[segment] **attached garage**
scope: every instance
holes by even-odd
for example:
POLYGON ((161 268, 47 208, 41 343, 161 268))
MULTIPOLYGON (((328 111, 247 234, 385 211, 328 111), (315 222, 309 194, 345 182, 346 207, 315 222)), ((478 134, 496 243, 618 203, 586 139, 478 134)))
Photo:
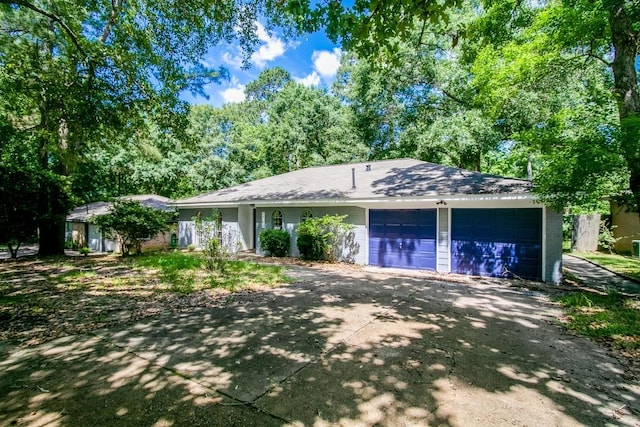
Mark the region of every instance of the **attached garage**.
POLYGON ((415 209, 411 210, 369 210, 369 227, 370 231, 369 244, 369 264, 377 266, 432 270, 436 270, 436 209, 415 209))
POLYGON ((514 208, 512 209, 452 209, 451 216, 451 271, 456 273, 500 277, 519 277, 536 280, 542 280, 542 208, 514 208))

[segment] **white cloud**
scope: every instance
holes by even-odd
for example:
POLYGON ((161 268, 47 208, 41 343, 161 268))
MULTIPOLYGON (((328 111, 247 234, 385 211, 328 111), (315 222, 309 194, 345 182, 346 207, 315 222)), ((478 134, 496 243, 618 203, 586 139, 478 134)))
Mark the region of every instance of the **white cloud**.
POLYGON ((307 87, 314 86, 318 86, 320 83, 320 77, 317 72, 317 71, 314 70, 304 78, 294 77, 294 80, 299 83, 307 87))
POLYGON ((219 92, 225 103, 236 103, 244 101, 246 97, 244 90, 245 90, 245 85, 241 84, 235 76, 232 79, 230 87, 224 90, 219 92))
POLYGON ((242 66, 242 57, 239 55, 235 55, 229 52, 224 52, 221 56, 223 61, 227 64, 236 69, 240 69, 242 66))
POLYGON ((335 77, 335 76, 340 65, 340 61, 342 52, 339 48, 334 48, 333 51, 314 51, 312 55, 313 66, 315 71, 321 76, 326 79, 335 77))
MULTIPOLYGON (((264 26, 260 22, 256 22, 256 35, 261 44, 256 51, 254 51, 250 58, 251 62, 260 68, 264 68, 268 63, 283 55, 288 48, 295 48, 300 42, 293 41, 286 44, 283 40, 276 36, 270 36, 267 32, 264 26)), ((237 45, 231 48, 231 51, 222 53, 221 58, 225 63, 235 69, 240 69, 244 66, 241 48, 237 45)))
POLYGON ((259 40, 264 43, 252 54, 251 59, 254 64, 261 68, 265 67, 267 63, 281 56, 285 53, 285 43, 279 38, 275 36, 270 36, 263 25, 258 22, 256 22, 257 27, 256 34, 259 40))

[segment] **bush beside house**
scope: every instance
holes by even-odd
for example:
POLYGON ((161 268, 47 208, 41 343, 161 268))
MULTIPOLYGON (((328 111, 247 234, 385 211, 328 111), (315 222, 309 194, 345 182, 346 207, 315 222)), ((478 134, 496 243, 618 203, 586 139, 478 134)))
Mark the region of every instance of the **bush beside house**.
POLYGON ((286 230, 271 229, 265 230, 260 233, 260 240, 262 248, 269 254, 276 257, 283 257, 288 255, 290 247, 290 235, 286 230))
POLYGON ((345 234, 353 228, 353 225, 344 222, 348 215, 323 215, 325 216, 314 218, 309 218, 303 221, 299 226, 297 230, 297 244, 301 258, 309 260, 327 260, 333 262, 340 257, 336 253, 341 247, 340 243, 344 238, 345 234))

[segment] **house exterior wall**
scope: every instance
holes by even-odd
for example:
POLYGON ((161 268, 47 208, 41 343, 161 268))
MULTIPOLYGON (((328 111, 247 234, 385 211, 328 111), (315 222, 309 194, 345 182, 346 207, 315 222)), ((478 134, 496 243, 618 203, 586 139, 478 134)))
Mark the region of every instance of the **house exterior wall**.
POLYGON ((562 228, 563 214, 548 208, 544 208, 543 217, 543 281, 550 283, 560 284, 562 277, 562 243, 563 237, 562 228))
POLYGON ((99 226, 94 224, 89 224, 89 234, 87 243, 87 247, 94 252, 102 252, 103 248, 102 242, 103 238, 102 233, 99 226))
POLYGON ((450 210, 447 208, 438 208, 437 211, 438 220, 437 225, 437 245, 436 252, 437 256, 436 261, 436 271, 444 273, 450 272, 450 210))
POLYGON ((253 221, 253 207, 246 205, 240 205, 237 212, 238 218, 238 228, 239 232, 238 237, 238 242, 241 250, 253 249, 253 233, 255 233, 253 221))
POLYGON ((212 218, 214 211, 218 211, 222 213, 222 231, 223 241, 229 250, 235 251, 245 248, 238 221, 238 208, 222 208, 218 209, 208 208, 202 209, 179 209, 178 232, 178 245, 181 247, 186 247, 192 244, 201 249, 205 242, 200 242, 197 235, 195 223, 193 219, 199 212, 203 219, 212 218))
POLYGON ((283 228, 290 233, 291 238, 290 255, 299 257, 299 253, 296 242, 296 230, 300 222, 300 216, 304 210, 310 209, 314 217, 320 217, 326 215, 348 215, 344 222, 354 225, 353 234, 349 240, 348 247, 343 248, 343 260, 360 264, 367 264, 367 242, 368 236, 366 224, 366 214, 367 210, 363 208, 346 206, 339 206, 333 207, 329 206, 281 207, 273 206, 275 207, 260 207, 256 208, 257 253, 264 255, 259 240, 259 235, 263 230, 272 229, 271 219, 273 211, 278 210, 282 211, 283 215, 283 228))
POLYGON ((150 239, 146 240, 142 242, 141 248, 143 252, 147 251, 167 249, 170 244, 170 238, 171 232, 161 232, 157 234, 157 235, 150 239))
MULTIPOLYGON (((276 209, 283 212, 283 228, 290 233, 290 256, 299 256, 296 241, 296 230, 300 222, 302 212, 309 209, 315 218, 325 215, 348 215, 346 222, 355 225, 349 247, 343 251, 343 259, 359 264, 368 265, 369 244, 368 219, 369 209, 383 207, 378 204, 374 205, 352 206, 303 205, 297 206, 259 206, 255 208, 255 230, 254 227, 253 206, 247 204, 236 208, 220 208, 223 215, 223 230, 237 234, 238 249, 250 249, 253 243, 253 232, 256 237, 256 253, 264 255, 259 239, 260 232, 272 228, 272 214, 276 209)), ((441 207, 434 204, 417 206, 400 203, 384 203, 385 209, 437 208, 437 251, 436 270, 443 273, 451 272, 451 209, 462 207, 509 208, 526 208, 537 207, 543 210, 542 231, 542 277, 545 282, 557 283, 561 282, 562 256, 562 214, 532 202, 516 200, 500 202, 492 201, 458 201, 448 202, 449 206, 441 207)), ((193 218, 199 211, 204 217, 211 216, 213 209, 179 209, 179 245, 184 247, 192 243, 198 245, 193 218)))
MULTIPOLYGON (((73 222, 71 228, 71 239, 75 246, 79 248, 85 246, 94 252, 121 252, 121 247, 118 239, 113 240, 105 238, 99 227, 94 224, 88 224, 89 232, 89 240, 85 238, 86 223, 73 222)), ((143 251, 165 249, 169 247, 171 232, 161 232, 149 239, 143 241, 141 246, 143 251)))
POLYGON ((85 223, 75 222, 71 222, 71 240, 76 247, 82 247, 86 246, 85 223))
POLYGON ((612 201, 610 206, 612 218, 613 234, 617 240, 614 245, 616 252, 621 253, 628 253, 632 251, 632 240, 640 240, 640 218, 637 212, 629 212, 627 205, 618 205, 616 202, 612 201))

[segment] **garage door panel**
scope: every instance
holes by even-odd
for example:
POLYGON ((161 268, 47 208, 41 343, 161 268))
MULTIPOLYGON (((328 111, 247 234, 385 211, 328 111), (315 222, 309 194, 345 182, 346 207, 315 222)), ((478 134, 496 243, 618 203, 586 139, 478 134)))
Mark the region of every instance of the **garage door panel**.
POLYGON ((370 210, 369 264, 377 266, 435 270, 436 258, 436 210, 370 210))
POLYGON ((451 270, 458 273, 488 276, 511 277, 515 276, 539 280, 541 276, 542 254, 542 236, 541 232, 542 220, 542 209, 453 209, 451 225, 451 270))
POLYGON ((371 236, 375 236, 384 235, 384 231, 385 229, 384 224, 376 224, 372 223, 369 227, 371 236))

